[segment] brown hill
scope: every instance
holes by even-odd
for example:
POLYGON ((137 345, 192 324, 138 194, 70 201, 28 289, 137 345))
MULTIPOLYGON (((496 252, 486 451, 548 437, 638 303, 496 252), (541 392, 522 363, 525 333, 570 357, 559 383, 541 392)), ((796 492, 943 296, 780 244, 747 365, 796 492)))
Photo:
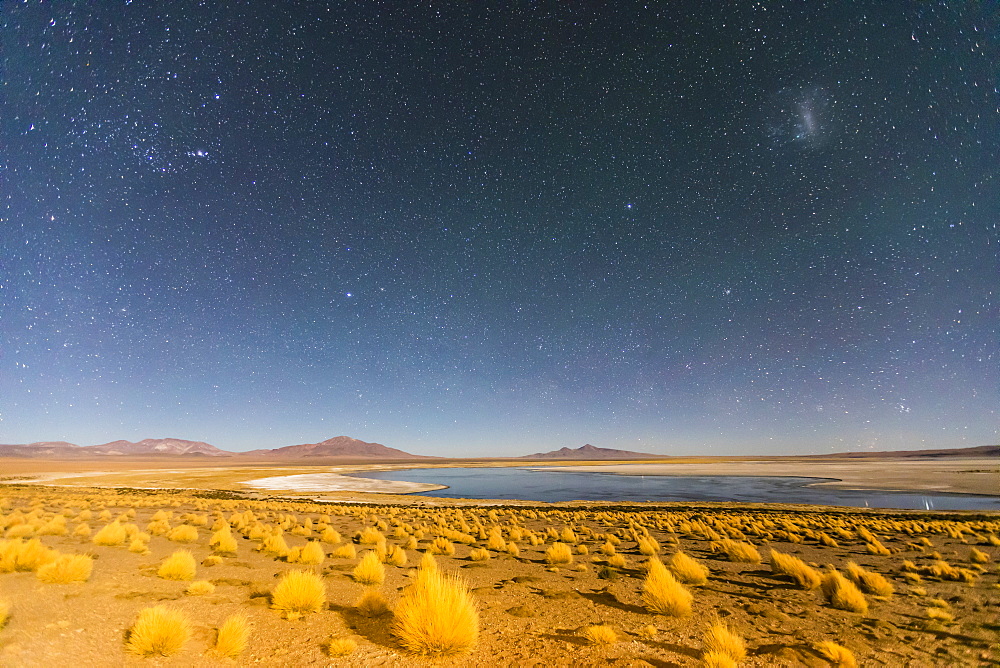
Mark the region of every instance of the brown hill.
POLYGON ((574 449, 564 447, 558 450, 543 453, 539 453, 518 457, 518 459, 555 459, 578 460, 602 460, 639 459, 660 459, 665 457, 661 455, 598 447, 589 444, 574 449))
POLYGON ((288 446, 272 449, 253 450, 244 454, 251 456, 265 456, 269 458, 310 458, 329 457, 363 459, 423 459, 428 457, 412 454, 377 443, 371 443, 344 436, 338 436, 321 442, 288 446))
POLYGON ((166 439, 147 439, 137 442, 131 442, 124 440, 120 440, 98 445, 79 448, 87 454, 102 455, 197 455, 220 456, 232 456, 233 453, 221 449, 204 442, 191 441, 180 439, 164 438, 166 439))
POLYGON ((825 455, 805 455, 801 457, 825 458, 866 459, 893 458, 969 458, 1000 457, 1000 445, 986 445, 973 447, 946 449, 927 449, 921 450, 844 452, 825 455))

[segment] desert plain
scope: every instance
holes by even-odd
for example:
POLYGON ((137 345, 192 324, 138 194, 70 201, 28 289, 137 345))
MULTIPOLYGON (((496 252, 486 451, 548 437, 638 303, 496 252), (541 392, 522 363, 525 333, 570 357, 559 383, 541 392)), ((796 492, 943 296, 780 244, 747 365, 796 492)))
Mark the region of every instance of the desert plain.
MULTIPOLYGON (((420 496, 421 488, 340 475, 386 465, 337 463, 313 466, 141 459, 81 463, 9 458, 1 461, 0 510, 0 666, 219 666, 415 666, 697 666, 1000 665, 1000 514, 985 512, 929 512, 767 504, 547 503, 442 499, 420 496), (138 619, 151 607, 177 616, 182 643, 144 644, 138 619), (300 608, 287 606, 287 582, 300 575, 319 585, 312 602, 300 608), (437 607, 433 596, 417 601, 430 571, 443 573, 453 596, 437 607), (248 625, 241 643, 231 621, 235 616, 248 625), (313 486, 290 483, 283 476, 312 476, 313 486)), ((853 488, 996 494, 1000 470, 995 459, 934 461, 599 463, 625 474, 673 474, 810 475, 853 488)))

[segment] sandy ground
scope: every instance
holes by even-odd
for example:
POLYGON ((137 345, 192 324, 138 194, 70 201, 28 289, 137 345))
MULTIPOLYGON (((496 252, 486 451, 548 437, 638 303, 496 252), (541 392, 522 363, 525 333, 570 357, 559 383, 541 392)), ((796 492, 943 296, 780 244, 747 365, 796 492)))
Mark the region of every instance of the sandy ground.
POLYGON ((25 524, 40 525, 57 515, 66 517, 69 534, 38 536, 51 549, 95 557, 93 573, 86 583, 43 584, 30 572, 0 573, 0 599, 11 603, 10 619, 0 626, 0 667, 95 666, 193 667, 226 665, 301 666, 494 667, 602 666, 675 668, 701 665, 703 633, 712 619, 722 619, 745 638, 748 656, 741 666, 827 667, 815 644, 830 639, 852 650, 861 666, 1000 666, 999 546, 988 542, 1000 529, 1000 521, 973 515, 842 510, 804 511, 701 507, 683 510, 566 510, 540 504, 527 508, 429 508, 413 503, 373 506, 341 506, 279 500, 229 500, 164 492, 0 485, 0 526, 8 536, 25 524), (440 568, 464 578, 479 609, 479 640, 468 654, 433 661, 406 653, 391 633, 392 613, 368 618, 353 605, 364 589, 351 575, 367 545, 357 544, 359 530, 378 525, 388 545, 407 546, 405 566, 386 566, 386 578, 379 590, 394 608, 412 579, 415 565, 436 536, 451 535, 455 554, 435 557, 440 568), (767 555, 772 548, 819 566, 831 564, 843 569, 850 560, 887 577, 896 590, 890 597, 867 596, 868 612, 849 612, 831 607, 819 591, 804 589, 769 570, 767 555), (654 538, 664 559, 680 549, 710 568, 708 583, 688 587, 693 596, 693 614, 677 618, 651 613, 642 600, 645 559, 635 539, 641 529, 654 538), (141 609, 163 604, 188 616, 194 631, 182 650, 171 657, 138 658, 125 652, 126 633, 141 609), (83 523, 95 532, 116 516, 144 531, 157 510, 169 511, 172 528, 185 523, 198 528, 196 541, 182 544, 154 534, 142 554, 71 535, 83 523), (319 611, 291 622, 271 608, 269 595, 284 572, 304 568, 322 574, 328 603, 319 611), (327 522, 342 535, 341 543, 324 543, 325 560, 317 566, 303 566, 258 550, 261 541, 248 537, 247 513, 294 548, 318 537, 319 524, 327 522), (214 659, 207 654, 221 622, 236 611, 248 614, 254 629, 249 645, 237 661, 214 659), (195 579, 213 582, 215 591, 203 596, 185 595, 188 583, 157 578, 158 564, 176 549, 190 549, 199 564, 195 579), (902 570, 907 560, 922 569, 940 559, 978 573, 970 584, 925 575, 907 580, 902 570), (764 563, 735 563, 713 549, 716 530, 757 546, 764 563), (220 522, 232 523, 238 544, 236 553, 209 567, 204 562, 212 553, 208 537, 220 522), (482 534, 496 528, 520 548, 516 556, 491 549, 487 561, 473 561, 472 550, 486 545, 482 534), (545 553, 567 528, 573 530, 573 563, 556 566, 546 563, 545 553), (581 630, 596 623, 612 626, 619 639, 606 647, 587 644, 581 630), (324 646, 331 637, 351 638, 358 646, 345 658, 330 657, 324 646), (873 530, 889 554, 870 554, 859 527, 873 530), (606 571, 609 558, 600 551, 610 535, 624 563, 606 571), (356 558, 333 557, 332 552, 346 543, 356 544, 356 558), (838 537, 835 546, 823 546, 815 539, 820 529, 838 537), (939 605, 951 619, 931 620, 927 611, 939 605), (973 547, 987 555, 985 564, 972 563, 973 547))

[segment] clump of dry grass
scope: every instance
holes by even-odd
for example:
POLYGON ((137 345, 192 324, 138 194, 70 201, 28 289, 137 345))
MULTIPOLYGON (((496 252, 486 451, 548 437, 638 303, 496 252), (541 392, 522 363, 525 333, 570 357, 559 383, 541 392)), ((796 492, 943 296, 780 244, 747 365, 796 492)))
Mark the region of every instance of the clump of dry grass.
POLYGON ((792 555, 785 554, 772 549, 770 553, 771 571, 776 575, 783 575, 791 577, 799 586, 810 590, 818 588, 823 580, 820 573, 800 559, 792 555))
POLYGON ((455 551, 454 544, 446 538, 439 536, 432 541, 429 548, 431 553, 438 555, 444 555, 449 556, 454 555, 455 551))
POLYGON ((552 565, 558 565, 569 564, 573 562, 573 556, 571 548, 567 545, 560 542, 556 542, 547 549, 545 553, 545 561, 552 565))
POLYGON ((856 668, 857 664, 854 655, 846 648, 832 641, 823 641, 815 644, 814 648, 818 654, 836 668, 856 668))
POLYGON ((424 655, 456 655, 470 650, 478 640, 479 622, 476 606, 466 585, 456 577, 443 574, 436 569, 419 569, 412 585, 405 590, 396 610, 392 631, 403 647, 412 653, 424 655))
POLYGON ((207 580, 200 580, 191 583, 186 590, 186 594, 194 596, 207 595, 214 593, 216 586, 207 580))
POLYGON ((377 587, 368 587, 354 604, 359 613, 367 617, 377 617, 387 614, 390 610, 387 601, 377 587))
POLYGON ((0 573, 35 571, 42 566, 55 560, 59 553, 42 544, 39 538, 26 540, 20 538, 0 541, 0 573))
POLYGON ((477 562, 481 562, 486 561, 490 559, 490 551, 486 548, 475 548, 470 551, 469 556, 470 560, 477 562))
POLYGON ((129 545, 128 549, 130 553, 145 554, 149 552, 147 540, 138 537, 132 539, 129 545))
POLYGON ((280 611, 288 619, 297 619, 306 613, 319 611, 323 606, 326 600, 326 590, 325 585, 321 577, 311 572, 294 570, 285 573, 272 593, 271 599, 273 608, 280 611))
POLYGON ((190 625, 186 617, 182 612, 162 606, 156 606, 141 610, 136 621, 130 629, 126 645, 127 651, 144 656, 158 655, 169 656, 181 650, 190 637, 191 633, 190 625))
POLYGON ((75 555, 61 554, 53 561, 38 568, 35 576, 42 582, 50 584, 66 584, 74 582, 84 582, 88 580, 91 574, 93 565, 93 558, 88 555, 75 555))
POLYGON ((948 610, 944 608, 933 606, 926 608, 926 615, 929 620, 938 621, 948 623, 954 620, 953 614, 948 610))
POLYGON ((385 541, 385 537, 375 526, 368 526, 359 532, 356 537, 358 544, 363 545, 374 545, 385 541))
POLYGON ((158 576, 164 579, 182 581, 192 580, 196 573, 197 564, 191 552, 183 549, 179 549, 166 558, 161 564, 157 572, 158 576))
POLYGON ((893 585, 882 575, 862 568, 853 562, 848 562, 846 566, 847 573, 847 577, 861 588, 864 592, 883 597, 889 597, 893 595, 894 591, 893 585))
POLYGON ((334 657, 343 657, 351 654, 357 649, 357 643, 352 639, 348 638, 332 637, 326 642, 326 650, 329 656, 334 657))
POLYGON ((378 585, 385 581, 385 569, 376 552, 369 550, 364 555, 354 569, 352 573, 354 580, 362 584, 371 585, 378 585))
POLYGON ((244 651, 248 643, 250 631, 250 623, 248 617, 242 613, 236 613, 227 618, 219 628, 213 650, 216 655, 227 658, 235 659, 244 651))
POLYGON ((973 563, 984 564, 990 562, 990 555, 987 553, 977 549, 974 547, 970 549, 969 560, 973 563))
POLYGON ((861 591, 849 580, 834 569, 830 569, 824 576, 821 585, 822 592, 827 600, 834 608, 855 612, 863 613, 868 610, 868 603, 861 591))
POLYGON ((197 541, 199 537, 197 528, 191 525, 183 524, 185 525, 180 525, 167 532, 166 537, 172 541, 186 543, 192 543, 197 541))
POLYGON ((215 552, 222 554, 236 554, 238 548, 238 544, 232 533, 230 526, 227 524, 212 534, 208 545, 213 548, 215 552))
POLYGON ((648 571, 643 584, 643 593, 642 598, 647 607, 652 612, 669 616, 685 616, 690 614, 693 597, 689 591, 679 582, 674 577, 658 559, 652 558, 648 564, 648 571))
POLYGON ((345 543, 345 544, 337 547, 331 552, 331 556, 335 558, 353 559, 356 558, 356 549, 352 543, 345 543))
POLYGON ((583 628, 580 634, 589 644, 599 646, 609 646, 619 641, 618 636, 615 630, 611 627, 607 625, 594 625, 583 628))
POLYGON ((640 554, 647 556, 653 556, 659 554, 660 550, 660 545, 656 540, 649 536, 640 536, 637 542, 637 547, 640 554))
POLYGON ((405 550, 397 546, 390 546, 387 551, 384 563, 399 567, 405 566, 408 560, 405 550))
POLYGON ((734 562, 755 564, 761 562, 761 556, 755 547, 751 543, 740 541, 736 541, 727 538, 711 543, 713 551, 722 553, 729 560, 734 562))
POLYGON ((735 665, 746 658, 746 648, 743 639, 726 624, 720 621, 714 621, 703 636, 704 656, 711 656, 726 657, 735 665))
POLYGON ((85 539, 90 537, 91 533, 91 527, 86 523, 80 523, 74 530, 72 536, 85 539))
POLYGON ((710 573, 708 568, 682 551, 678 551, 672 555, 667 565, 668 568, 677 579, 684 584, 699 585, 706 584, 710 573))
POLYGON ((101 529, 93 536, 92 541, 94 544, 102 546, 119 546, 123 545, 128 537, 128 531, 121 523, 116 520, 108 524, 101 529))

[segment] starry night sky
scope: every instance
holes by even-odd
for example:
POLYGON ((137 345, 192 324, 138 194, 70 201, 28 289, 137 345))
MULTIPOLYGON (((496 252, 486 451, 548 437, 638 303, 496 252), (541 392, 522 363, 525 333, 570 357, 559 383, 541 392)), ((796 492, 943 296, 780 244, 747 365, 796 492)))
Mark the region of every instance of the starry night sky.
POLYGON ((1000 441, 1000 10, 994 2, 766 1, 629 3, 607 2, 13 2, 0 3, 0 202, 0 443, 64 440, 82 444, 172 436, 239 450, 312 442, 343 434, 427 455, 517 455, 584 443, 664 454, 762 454, 984 445, 1000 441))

